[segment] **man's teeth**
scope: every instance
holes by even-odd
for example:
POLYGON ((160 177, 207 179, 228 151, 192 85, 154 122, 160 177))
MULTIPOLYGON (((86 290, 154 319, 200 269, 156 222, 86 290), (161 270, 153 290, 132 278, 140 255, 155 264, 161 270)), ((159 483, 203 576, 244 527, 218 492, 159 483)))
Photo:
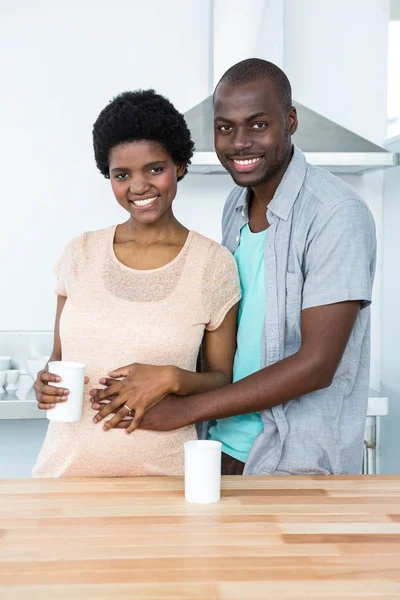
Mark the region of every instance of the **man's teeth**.
POLYGON ((157 199, 157 196, 155 197, 144 200, 138 200, 132 202, 137 206, 145 206, 150 204, 155 200, 157 199))
POLYGON ((257 157, 259 158, 241 160, 237 159, 233 160, 235 161, 232 161, 240 165, 247 165, 255 163, 261 160, 261 157, 257 157))

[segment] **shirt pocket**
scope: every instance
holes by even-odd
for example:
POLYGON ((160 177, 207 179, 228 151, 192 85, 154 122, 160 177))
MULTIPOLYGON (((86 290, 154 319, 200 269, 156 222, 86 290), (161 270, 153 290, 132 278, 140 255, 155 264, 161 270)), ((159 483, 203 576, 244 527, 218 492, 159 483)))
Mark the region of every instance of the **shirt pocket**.
POLYGON ((297 328, 300 332, 300 319, 302 303, 302 298, 303 280, 302 276, 295 273, 286 272, 286 294, 285 309, 286 313, 285 318, 285 326, 287 333, 297 328))

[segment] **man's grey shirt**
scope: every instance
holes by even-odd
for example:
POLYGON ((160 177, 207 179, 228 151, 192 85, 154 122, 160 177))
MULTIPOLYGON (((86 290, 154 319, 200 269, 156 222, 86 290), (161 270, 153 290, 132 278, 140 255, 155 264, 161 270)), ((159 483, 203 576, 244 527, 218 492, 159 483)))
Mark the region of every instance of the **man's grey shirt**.
MULTIPOLYGON (((297 352, 301 345, 301 311, 308 308, 340 302, 361 300, 361 308, 342 359, 330 387, 304 395, 284 404, 261 412, 263 429, 252 445, 243 474, 305 474, 360 473, 368 398, 370 351, 370 306, 376 259, 376 242, 374 220, 368 207, 352 188, 328 172, 308 164, 302 152, 295 147, 291 162, 267 210, 268 227, 265 244, 266 296, 265 319, 262 341, 262 367, 266 367, 297 352)), ((236 187, 228 197, 222 217, 223 243, 233 254, 240 242, 240 230, 248 221, 247 188, 236 187)))

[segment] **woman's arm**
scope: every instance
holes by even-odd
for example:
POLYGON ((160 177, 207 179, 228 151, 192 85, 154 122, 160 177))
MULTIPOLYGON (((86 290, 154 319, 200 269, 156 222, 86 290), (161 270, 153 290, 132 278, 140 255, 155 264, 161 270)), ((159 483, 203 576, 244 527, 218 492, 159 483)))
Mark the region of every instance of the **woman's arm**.
POLYGON ((238 303, 230 309, 221 325, 214 331, 205 331, 204 341, 205 367, 205 372, 195 372, 189 371, 175 367, 171 367, 171 392, 180 395, 188 395, 212 390, 228 384, 232 382, 233 363, 236 346, 238 303))
MULTIPOLYGON (((62 379, 56 375, 48 373, 48 363, 45 368, 37 374, 36 380, 34 384, 35 393, 38 404, 38 408, 44 410, 48 410, 55 407, 56 403, 62 402, 66 401, 69 390, 49 385, 49 382, 58 382, 62 379)), ((61 316, 67 297, 57 295, 57 305, 55 321, 53 348, 49 361, 56 361, 62 359, 61 343, 59 331, 59 324, 61 316)))

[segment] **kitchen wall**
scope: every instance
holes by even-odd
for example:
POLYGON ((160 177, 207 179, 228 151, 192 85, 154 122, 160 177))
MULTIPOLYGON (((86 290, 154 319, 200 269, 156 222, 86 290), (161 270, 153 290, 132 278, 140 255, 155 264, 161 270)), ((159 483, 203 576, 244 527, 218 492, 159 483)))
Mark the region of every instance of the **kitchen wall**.
MULTIPOLYGON (((123 219, 124 213, 113 198, 109 184, 96 170, 92 156, 91 129, 99 111, 116 94, 126 89, 153 87, 167 95, 182 112, 196 104, 211 92, 216 68, 222 69, 223 57, 213 64, 211 39, 212 21, 211 0, 154 0, 151 4, 126 0, 115 0, 112 6, 105 0, 31 3, 27 0, 15 0, 2 10, 0 26, 0 67, 5 85, 0 98, 0 126, 3 142, 0 147, 0 211, 2 227, 0 250, 3 291, 1 299, 0 331, 52 331, 55 307, 53 266, 66 242, 81 231, 100 228, 123 219)), ((287 71, 297 100, 378 143, 384 139, 385 116, 387 0, 338 0, 321 3, 317 0, 277 0, 273 2, 256 3, 254 9, 260 10, 260 23, 274 22, 274 36, 257 36, 257 55, 275 60, 287 71), (380 90, 379 94, 368 93, 370 89, 380 90)), ((229 176, 189 174, 180 184, 175 206, 177 216, 188 226, 219 241, 221 208, 232 183, 229 176)), ((45 430, 45 421, 20 423, 0 422, 0 477, 11 473, 2 449, 14 449, 15 473, 28 475, 45 430)), ((346 180, 366 198, 376 217, 380 248, 382 242, 383 174, 374 173, 363 176, 345 176, 346 180)), ((379 389, 381 376, 381 311, 381 254, 378 265, 373 307, 372 387, 379 389)), ((232 62, 250 55, 244 44, 238 49, 239 37, 230 35, 235 44, 232 62)), ((240 14, 240 3, 232 0, 225 5, 240 14)), ((395 430, 387 429, 387 437, 394 440, 395 430)), ((224 0, 218 0, 219 9, 224 12, 224 0)), ((227 37, 227 57, 231 56, 227 37)), ((385 226, 392 226, 389 216, 385 226)))
MULTIPOLYGON (((400 213, 399 191, 400 187, 400 167, 386 171, 384 178, 383 231, 382 313, 382 350, 381 354, 382 368, 382 392, 389 397, 390 418, 382 419, 381 429, 382 447, 381 460, 382 472, 389 473, 396 473, 400 471, 400 446, 399 442, 400 420, 400 364, 399 357, 400 323, 399 311, 400 299, 400 269, 399 265, 400 249, 399 235, 400 213)), ((400 152, 400 135, 387 146, 390 150, 400 152)))
POLYGON ((212 88, 209 72, 210 1, 183 0, 143 2, 116 0, 111 4, 105 0, 71 0, 63 2, 14 0, 8 4, 2 3, 0 27, 0 64, 3 84, 0 99, 0 129, 3 135, 0 150, 0 198, 2 229, 0 240, 0 256, 4 289, 0 314, 0 330, 52 328, 53 297, 48 293, 53 284, 51 270, 66 241, 83 230, 99 228, 122 219, 123 215, 111 196, 108 183, 98 174, 93 161, 91 135, 92 125, 100 111, 113 96, 127 89, 153 87, 170 98, 182 112, 201 100, 212 88))

